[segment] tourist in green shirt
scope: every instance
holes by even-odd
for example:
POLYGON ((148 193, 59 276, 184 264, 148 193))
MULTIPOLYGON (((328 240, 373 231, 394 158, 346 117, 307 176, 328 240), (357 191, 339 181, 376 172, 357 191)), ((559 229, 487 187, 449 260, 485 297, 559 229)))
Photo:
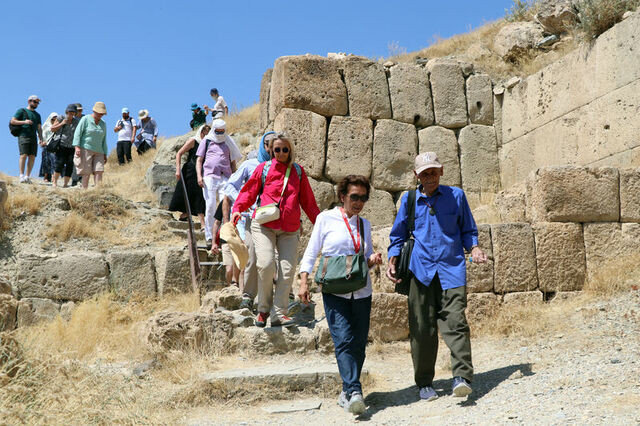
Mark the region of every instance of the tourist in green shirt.
POLYGON ((31 95, 28 99, 28 107, 19 109, 10 120, 11 125, 22 127, 18 138, 19 152, 20 156, 19 159, 20 183, 30 183, 30 175, 37 155, 38 137, 41 143, 44 142, 41 123, 41 116, 36 110, 41 100, 35 95, 31 95), (27 170, 25 175, 25 163, 27 163, 27 170))
POLYGON ((105 123, 102 118, 107 112, 104 102, 96 102, 93 108, 93 114, 82 117, 74 133, 73 144, 75 148, 74 163, 78 175, 82 176, 82 185, 84 189, 88 188, 89 179, 91 174, 94 174, 96 186, 101 183, 108 152, 106 137, 107 132, 105 123))
POLYGON ((192 119, 190 125, 191 129, 194 130, 205 124, 206 122, 207 113, 200 108, 196 103, 191 103, 192 119))

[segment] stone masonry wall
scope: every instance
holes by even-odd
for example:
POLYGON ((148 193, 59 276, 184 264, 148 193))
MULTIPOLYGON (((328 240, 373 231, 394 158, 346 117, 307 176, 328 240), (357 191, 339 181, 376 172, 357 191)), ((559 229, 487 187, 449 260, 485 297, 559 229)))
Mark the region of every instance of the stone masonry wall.
POLYGON ((464 187, 472 207, 483 193, 496 194, 501 188, 496 133, 494 126, 493 84, 488 75, 474 72, 473 65, 445 59, 430 60, 425 64, 383 64, 352 55, 334 58, 307 55, 279 57, 272 68, 263 75, 260 96, 260 122, 263 130, 285 131, 295 145, 296 157, 316 186, 333 185, 349 174, 361 174, 371 178, 374 201, 364 215, 375 225, 390 225, 395 217, 396 203, 402 192, 414 186, 413 159, 418 152, 435 151, 446 168, 442 183, 464 187))
POLYGON ((500 125, 501 133, 499 151, 502 187, 506 189, 525 180, 529 173, 545 166, 562 165, 633 167, 640 166, 640 122, 637 118, 640 112, 640 51, 637 44, 640 39, 640 13, 636 12, 588 44, 525 79, 499 96, 502 110, 500 125))

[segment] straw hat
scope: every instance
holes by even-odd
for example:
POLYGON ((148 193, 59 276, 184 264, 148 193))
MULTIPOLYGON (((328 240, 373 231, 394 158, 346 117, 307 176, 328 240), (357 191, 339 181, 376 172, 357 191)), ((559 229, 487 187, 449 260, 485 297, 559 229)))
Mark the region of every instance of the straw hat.
POLYGON ((99 101, 95 103, 92 110, 97 113, 106 115, 107 113, 106 107, 104 103, 104 102, 99 101))
POLYGON ((241 270, 245 268, 249 257, 248 248, 240 237, 236 228, 232 222, 227 222, 222 227, 220 231, 220 239, 225 240, 231 251, 236 266, 241 270))
POLYGON ((149 115, 149 111, 145 109, 141 110, 140 110, 138 114, 139 118, 142 119, 147 118, 149 115))

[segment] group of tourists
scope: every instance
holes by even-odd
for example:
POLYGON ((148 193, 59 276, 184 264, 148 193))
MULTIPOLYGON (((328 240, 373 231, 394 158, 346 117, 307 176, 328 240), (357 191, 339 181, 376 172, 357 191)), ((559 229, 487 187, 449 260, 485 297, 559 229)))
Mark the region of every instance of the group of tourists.
MULTIPOLYGON (((64 115, 51 112, 43 124, 40 115, 36 110, 42 100, 36 95, 28 97, 28 106, 17 110, 9 122, 12 134, 18 137, 19 155, 19 182, 24 183, 31 183, 31 174, 37 153, 38 145, 42 147, 42 157, 40 176, 57 188, 59 178, 63 177, 63 188, 68 187, 70 179, 72 186, 81 180, 83 188, 88 188, 90 176, 94 175, 94 185, 100 185, 108 155, 106 138, 107 128, 103 118, 107 113, 104 102, 95 102, 90 115, 84 115, 82 105, 78 103, 68 104, 64 115)), ((118 120, 114 130, 118 134, 117 151, 118 161, 121 165, 131 161, 131 146, 135 146, 139 155, 156 146, 158 134, 158 126, 145 108, 138 113, 138 122, 129 116, 129 108, 122 108, 122 118, 118 120)))
POLYGON ((228 114, 228 107, 223 97, 219 94, 218 89, 214 88, 210 90, 210 95, 215 102, 214 108, 210 108, 208 105, 204 105, 202 109, 197 103, 192 103, 190 108, 192 112, 192 119, 189 124, 191 129, 195 130, 206 123, 208 114, 211 113, 212 119, 222 118, 224 116, 228 114))
MULTIPOLYGON (((343 383, 338 403, 349 412, 360 414, 365 408, 360 378, 368 335, 372 293, 369 269, 383 262, 381 253, 374 252, 369 221, 359 216, 370 196, 371 187, 368 177, 350 174, 337 184, 340 205, 320 213, 305 169, 295 162, 295 144, 283 133, 268 132, 259 139, 256 147, 242 164, 236 167, 241 156, 233 140, 227 134, 224 120, 215 119, 210 126, 202 124, 176 155, 176 177, 184 179, 192 214, 197 214, 204 229, 208 247, 214 252, 222 251, 228 282, 239 286, 243 292, 242 307, 253 308, 257 297, 255 326, 291 326, 296 322, 287 314, 298 260, 297 256, 301 229, 301 211, 305 213, 314 226, 300 265, 298 297, 303 304, 311 301, 308 281, 318 255, 321 261, 314 278, 321 288, 325 313, 334 345, 338 367, 343 383), (231 221, 247 245, 249 258, 244 271, 234 270, 234 259, 216 234, 222 223, 231 221), (188 162, 181 168, 181 159, 188 152, 188 162)), ((452 393, 461 397, 471 394, 472 368, 469 327, 466 320, 466 249, 474 262, 483 263, 487 257, 478 246, 478 231, 463 189, 439 184, 444 170, 435 152, 425 152, 415 158, 414 171, 419 186, 404 195, 391 232, 386 276, 396 284, 396 291, 408 295, 410 342, 416 382, 421 399, 432 400, 439 397, 433 387, 439 329, 451 352, 453 376, 452 393)), ((169 209, 182 212, 181 220, 187 220, 180 181, 169 209)))

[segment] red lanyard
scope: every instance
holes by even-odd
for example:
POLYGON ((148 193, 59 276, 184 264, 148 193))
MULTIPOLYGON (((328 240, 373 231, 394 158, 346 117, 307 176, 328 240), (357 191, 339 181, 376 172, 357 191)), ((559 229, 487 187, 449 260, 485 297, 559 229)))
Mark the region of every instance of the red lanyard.
POLYGON ((343 208, 341 206, 340 210, 345 223, 353 242, 355 251, 356 254, 360 252, 361 240, 359 228, 360 222, 358 217, 356 217, 357 219, 357 226, 356 224, 357 232, 357 241, 353 234, 346 215, 343 208))

